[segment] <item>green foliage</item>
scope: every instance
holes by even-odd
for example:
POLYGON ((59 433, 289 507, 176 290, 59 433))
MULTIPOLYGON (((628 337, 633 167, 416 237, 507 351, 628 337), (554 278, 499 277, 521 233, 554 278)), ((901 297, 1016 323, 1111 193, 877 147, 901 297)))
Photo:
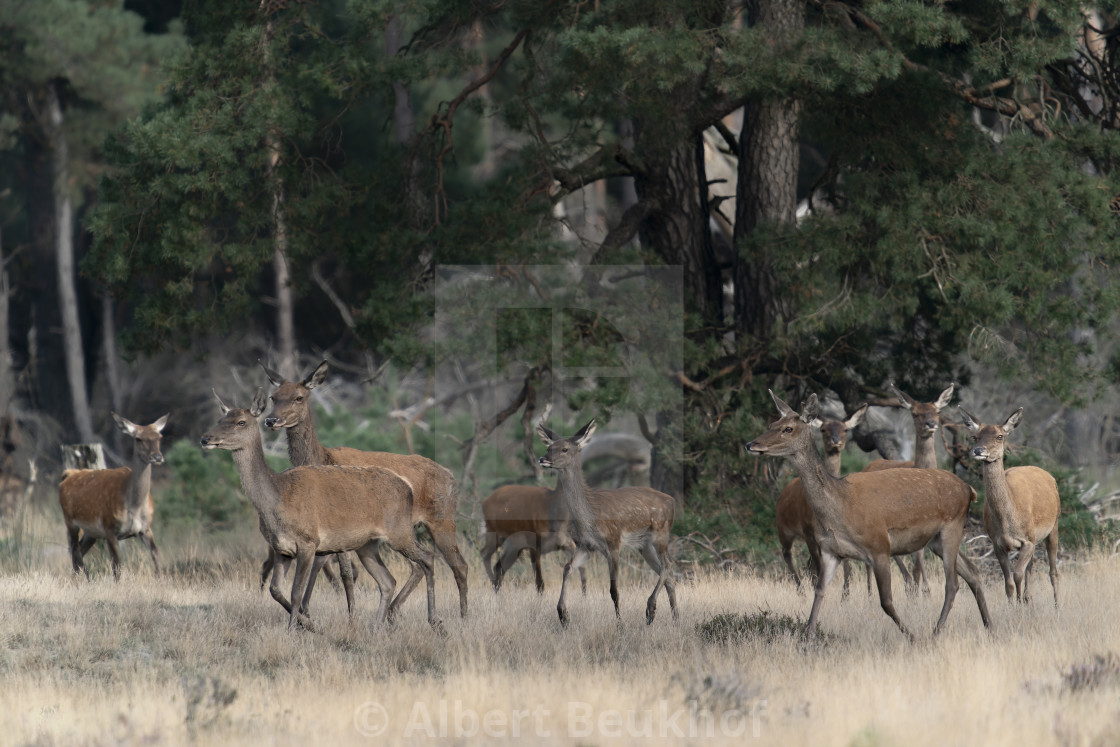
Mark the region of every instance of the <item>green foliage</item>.
POLYGON ((209 529, 220 529, 250 519, 255 512, 241 492, 240 481, 233 463, 228 454, 223 452, 205 452, 189 439, 176 441, 164 455, 172 477, 165 489, 155 497, 156 524, 173 523, 200 524, 209 529))
MULTIPOLYGON (((710 643, 734 643, 746 640, 757 641, 767 644, 800 637, 805 628, 805 621, 798 617, 774 613, 770 610, 761 610, 751 615, 733 613, 721 614, 696 625, 696 631, 701 638, 710 643)), ((818 630, 816 640, 821 645, 827 645, 836 640, 836 635, 818 630)))

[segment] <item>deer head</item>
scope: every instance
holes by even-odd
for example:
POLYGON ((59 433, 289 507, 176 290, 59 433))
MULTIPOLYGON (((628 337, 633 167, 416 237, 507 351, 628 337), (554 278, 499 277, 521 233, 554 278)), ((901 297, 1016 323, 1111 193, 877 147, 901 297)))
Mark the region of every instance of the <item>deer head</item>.
POLYGON ((918 438, 931 438, 940 426, 940 411, 950 403, 955 386, 951 383, 939 396, 937 400, 931 403, 918 402, 901 391, 891 382, 888 387, 897 397, 903 406, 910 411, 913 418, 915 430, 918 438))
POLYGON ((580 463, 579 457, 581 449, 589 442, 596 428, 595 420, 593 419, 571 437, 566 439, 559 436, 544 426, 542 422, 538 423, 536 431, 547 448, 546 454, 539 459, 539 463, 542 467, 559 470, 563 470, 572 466, 579 467, 580 463))
POLYGON ((810 394, 803 406, 803 410, 800 415, 774 393, 768 389, 780 416, 778 420, 770 424, 767 431, 756 439, 746 444, 746 450, 753 454, 776 456, 785 456, 793 454, 803 449, 815 449, 812 443, 812 423, 819 415, 819 404, 816 394, 810 394))
POLYGON ((985 425, 971 415, 962 407, 957 407, 964 419, 964 424, 973 436, 974 444, 970 453, 974 460, 985 462, 1000 462, 1005 456, 1005 437, 1018 426, 1022 419, 1023 408, 1019 408, 1010 415, 1002 426, 993 424, 985 425))
POLYGON ((139 425, 132 422, 114 412, 112 416, 120 430, 135 440, 134 453, 136 461, 145 464, 164 464, 164 458, 161 452, 161 435, 170 414, 166 414, 151 424, 146 426, 139 425))
POLYGON ((272 410, 264 422, 265 426, 272 430, 295 427, 310 420, 310 392, 323 383, 327 374, 327 361, 324 360, 309 374, 303 380, 296 382, 287 381, 279 374, 258 361, 271 383, 279 388, 271 395, 272 410))
POLYGON ((862 420, 868 408, 868 404, 862 404, 848 419, 843 421, 814 419, 812 425, 820 430, 826 456, 841 453, 846 445, 848 433, 856 427, 862 420))
POLYGON ((255 441, 259 441, 260 435, 257 425, 258 419, 268 403, 263 391, 258 389, 251 407, 247 409, 234 407, 226 403, 214 390, 214 394, 223 416, 214 427, 201 437, 200 444, 206 450, 219 449, 234 451, 250 447, 255 441))

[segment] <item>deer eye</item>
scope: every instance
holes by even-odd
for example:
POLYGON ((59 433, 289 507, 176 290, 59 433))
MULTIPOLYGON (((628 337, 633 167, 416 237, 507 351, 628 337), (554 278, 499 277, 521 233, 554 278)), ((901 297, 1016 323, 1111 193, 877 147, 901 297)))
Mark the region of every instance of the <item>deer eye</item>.
POLYGON ((565 447, 561 449, 562 454, 563 453, 567 453, 568 452, 568 448, 565 447))
POLYGON ((299 395, 295 398, 297 402, 302 402, 304 399, 303 395, 299 395))
POLYGON ((248 424, 247 423, 244 419, 238 421, 237 425, 240 427, 244 427, 248 424))
POLYGON ((786 426, 783 431, 783 433, 792 433, 794 429, 790 426, 786 426))
POLYGON ((1004 437, 1002 434, 997 436, 997 440, 1002 441, 1004 437))

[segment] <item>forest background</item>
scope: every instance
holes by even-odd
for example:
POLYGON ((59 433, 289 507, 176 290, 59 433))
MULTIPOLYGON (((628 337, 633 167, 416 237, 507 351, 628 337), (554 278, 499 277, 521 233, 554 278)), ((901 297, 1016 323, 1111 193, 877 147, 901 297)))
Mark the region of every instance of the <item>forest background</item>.
MULTIPOLYGON (((639 433, 653 448, 648 480, 682 501, 676 531, 717 559, 777 559, 772 533, 776 475, 740 450, 772 415, 768 386, 795 402, 812 392, 828 395, 837 416, 865 401, 890 406, 889 381, 923 401, 955 382, 958 401, 992 422, 1025 405, 1024 441, 1063 479, 1067 546, 1103 538, 1091 512, 1116 484, 1120 356, 1116 340, 1120 261, 1120 17, 1115 3, 1026 2, 632 1, 264 0, 260 2, 0 0, 0 369, 5 491, 17 496, 35 464, 37 502, 54 502, 61 443, 104 441, 112 464, 123 457, 109 411, 143 423, 171 411, 160 518, 222 526, 248 516, 229 464, 200 456, 196 437, 216 419, 210 387, 245 402, 264 381, 257 359, 294 379, 327 358, 335 377, 319 398, 323 442, 436 455, 464 479, 464 528, 490 486, 536 478, 528 426, 546 402, 558 400, 564 431, 596 416, 611 429, 639 433), (495 346, 483 360, 470 356, 471 340, 439 332, 440 290, 475 283, 472 299, 528 297, 488 319, 495 346), (667 356, 638 357, 637 321, 651 317, 649 285, 666 291, 677 321, 656 315, 667 356), (584 294, 554 314, 558 285, 584 294), (611 318, 586 299, 616 292, 611 318), (544 283, 539 267, 565 268, 565 274, 544 283), (480 449, 494 470, 480 477, 480 449)), ((857 436, 864 451, 905 454, 910 437, 887 409, 857 436)))

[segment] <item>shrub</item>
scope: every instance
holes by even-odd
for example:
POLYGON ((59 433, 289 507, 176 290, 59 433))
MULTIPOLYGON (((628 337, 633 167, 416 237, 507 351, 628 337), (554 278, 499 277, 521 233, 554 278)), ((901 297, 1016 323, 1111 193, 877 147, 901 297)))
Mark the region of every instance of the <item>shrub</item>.
POLYGON ((189 439, 177 441, 164 455, 172 476, 170 482, 156 502, 157 522, 184 522, 199 523, 210 529, 223 528, 244 520, 252 514, 252 507, 242 494, 236 468, 228 455, 208 455, 189 439))

